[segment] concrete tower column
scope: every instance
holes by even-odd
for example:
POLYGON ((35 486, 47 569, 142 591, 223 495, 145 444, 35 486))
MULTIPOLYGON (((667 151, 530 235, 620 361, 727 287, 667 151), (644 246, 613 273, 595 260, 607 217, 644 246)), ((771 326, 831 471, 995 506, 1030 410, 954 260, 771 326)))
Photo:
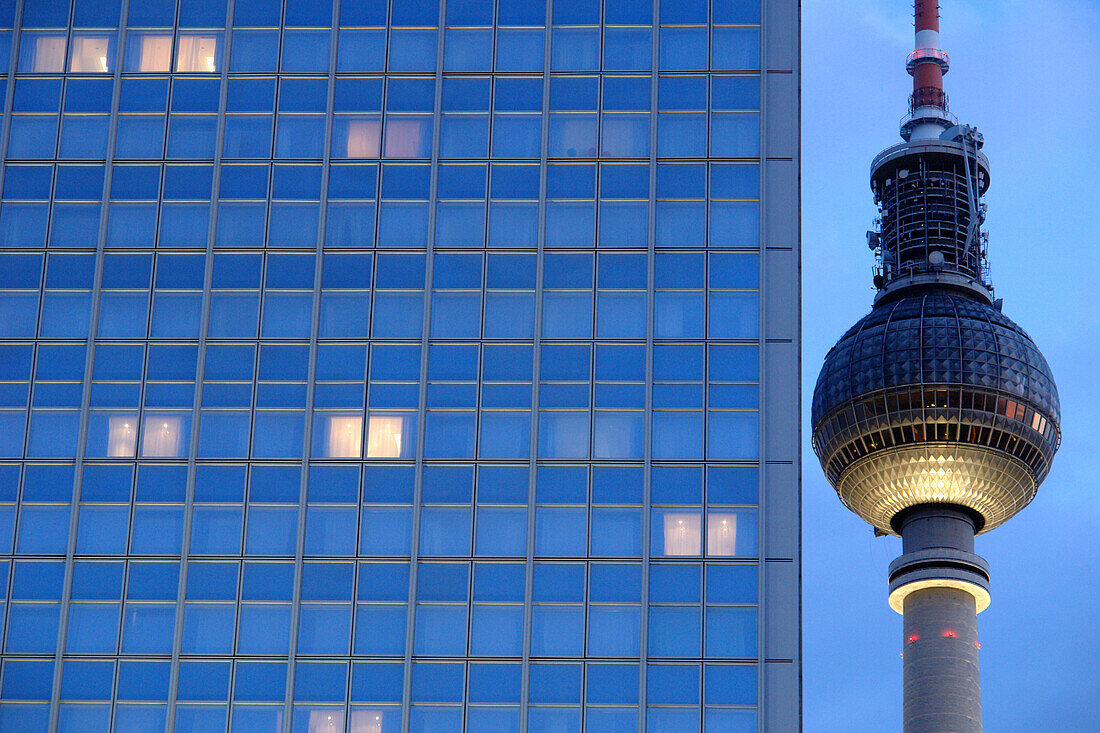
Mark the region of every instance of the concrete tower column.
POLYGON ((969 592, 949 587, 931 587, 910 593, 904 600, 903 677, 903 733, 978 733, 982 732, 976 612, 975 598, 969 592))
POLYGON ((903 733, 982 733, 977 624, 977 613, 988 605, 988 569, 983 559, 973 553, 975 533, 981 521, 962 507, 929 504, 915 507, 901 514, 895 524, 902 536, 904 553, 891 566, 891 605, 903 615, 903 733))

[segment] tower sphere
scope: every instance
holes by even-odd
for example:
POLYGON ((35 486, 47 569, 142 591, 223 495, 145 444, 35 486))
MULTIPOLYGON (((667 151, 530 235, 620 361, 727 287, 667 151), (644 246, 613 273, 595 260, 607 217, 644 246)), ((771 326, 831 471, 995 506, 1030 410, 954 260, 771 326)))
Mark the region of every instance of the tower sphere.
POLYGON ((898 533, 897 519, 906 509, 923 504, 951 504, 970 510, 980 531, 992 529, 1013 516, 1031 501, 1049 469, 1060 439, 1058 393, 1047 362, 1028 335, 998 309, 964 291, 922 289, 888 302, 880 301, 872 311, 849 330, 828 353, 816 385, 812 407, 813 445, 830 482, 850 509, 883 532, 898 533))

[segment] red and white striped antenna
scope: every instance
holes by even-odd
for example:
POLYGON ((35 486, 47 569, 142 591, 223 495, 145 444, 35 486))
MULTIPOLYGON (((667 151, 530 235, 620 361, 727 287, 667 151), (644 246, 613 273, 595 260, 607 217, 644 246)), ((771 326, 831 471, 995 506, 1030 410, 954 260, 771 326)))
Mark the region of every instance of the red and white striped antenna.
POLYGON ((909 118, 903 126, 903 134, 908 140, 912 134, 919 138, 938 135, 953 123, 947 117, 947 98, 943 86, 943 77, 950 68, 949 56, 940 48, 939 27, 939 0, 914 0, 915 48, 907 57, 906 69, 913 77, 913 90, 909 102, 909 118))

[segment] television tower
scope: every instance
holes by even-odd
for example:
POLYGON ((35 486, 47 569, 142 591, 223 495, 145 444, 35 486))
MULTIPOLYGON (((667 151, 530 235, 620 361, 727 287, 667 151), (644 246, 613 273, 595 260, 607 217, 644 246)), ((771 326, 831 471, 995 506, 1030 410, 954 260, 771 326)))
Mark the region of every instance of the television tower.
POLYGON ((872 312, 850 329, 828 353, 817 382, 812 405, 813 448, 844 505, 874 526, 876 533, 901 535, 904 552, 889 567, 889 604, 903 616, 904 733, 976 733, 982 730, 976 616, 990 604, 988 563, 974 552, 974 537, 1009 520, 1030 502, 1047 474, 1060 441, 1058 393, 1046 360, 1026 333, 1002 313, 989 280, 982 197, 991 182, 981 134, 950 116, 942 82, 950 61, 939 45, 939 0, 915 0, 916 43, 906 62, 915 84, 900 131, 904 142, 880 152, 871 165, 871 186, 879 212, 867 243, 877 256, 874 280, 877 291, 872 312))

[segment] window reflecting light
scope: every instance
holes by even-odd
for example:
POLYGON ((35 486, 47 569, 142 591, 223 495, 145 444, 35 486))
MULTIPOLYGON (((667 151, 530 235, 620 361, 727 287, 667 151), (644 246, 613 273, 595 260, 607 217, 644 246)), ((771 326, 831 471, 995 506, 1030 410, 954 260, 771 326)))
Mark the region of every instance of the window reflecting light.
POLYGON ((357 458, 361 455, 363 418, 359 416, 335 416, 328 419, 328 425, 326 451, 327 457, 350 458, 357 458))
POLYGON ((422 157, 422 141, 428 126, 425 120, 418 118, 410 118, 392 117, 386 120, 385 157, 422 157))
POLYGON ((65 55, 65 46, 66 40, 64 34, 35 37, 34 42, 32 58, 26 60, 30 62, 27 69, 20 68, 21 71, 56 73, 63 71, 65 55))
POLYGON ((402 431, 405 418, 397 416, 370 416, 368 426, 367 457, 400 457, 402 448, 402 431))
POLYGON ((351 712, 350 725, 348 733, 383 733, 383 719, 382 712, 377 710, 355 710, 351 712))
POLYGON ((664 515, 664 554, 668 556, 699 555, 701 550, 701 519, 698 513, 669 513, 664 515))
POLYGON ((146 415, 142 436, 142 457, 177 457, 181 455, 182 441, 182 419, 177 416, 146 415))
POLYGON ((380 144, 380 121, 376 119, 357 119, 348 121, 347 130, 347 137, 346 156, 350 158, 365 158, 378 157, 380 144))
POLYGON ((330 709, 328 710, 314 710, 310 712, 308 727, 308 733, 344 733, 344 712, 339 710, 330 709))
POLYGON ((179 41, 179 47, 177 53, 176 72, 216 72, 217 38, 212 36, 180 36, 179 41))
POLYGON ((118 416, 110 417, 108 423, 108 446, 107 455, 111 457, 134 457, 137 441, 137 416, 132 416, 118 416))
POLYGON ((164 72, 170 70, 170 65, 172 45, 172 35, 149 35, 142 36, 138 61, 136 70, 143 72, 164 72))
POLYGON ((707 519, 707 551, 710 556, 734 556, 736 552, 736 524, 737 516, 733 513, 709 513, 707 519))
POLYGON ((73 37, 71 45, 69 71, 78 72, 105 73, 109 71, 109 65, 112 61, 110 50, 110 39, 106 37, 73 37))

